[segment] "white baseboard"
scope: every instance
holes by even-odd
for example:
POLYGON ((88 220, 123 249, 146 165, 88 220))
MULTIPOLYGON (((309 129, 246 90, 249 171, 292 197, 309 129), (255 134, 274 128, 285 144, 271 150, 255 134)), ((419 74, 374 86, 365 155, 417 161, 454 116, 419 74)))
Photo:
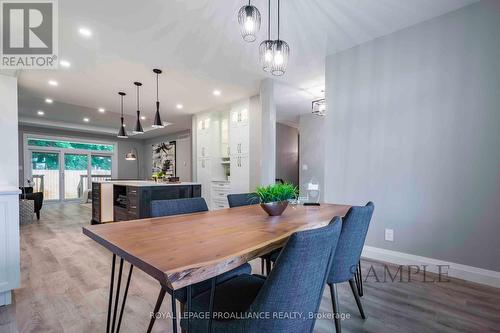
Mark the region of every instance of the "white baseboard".
POLYGON ((449 266, 448 270, 448 276, 482 284, 500 288, 500 272, 445 261, 389 250, 368 246, 364 246, 362 254, 362 257, 386 262, 399 265, 416 265, 420 266, 424 265, 428 265, 427 270, 429 272, 438 273, 438 265, 442 265, 449 266))
POLYGON ((11 304, 11 291, 9 290, 10 291, 0 292, 0 306, 7 305, 11 304))

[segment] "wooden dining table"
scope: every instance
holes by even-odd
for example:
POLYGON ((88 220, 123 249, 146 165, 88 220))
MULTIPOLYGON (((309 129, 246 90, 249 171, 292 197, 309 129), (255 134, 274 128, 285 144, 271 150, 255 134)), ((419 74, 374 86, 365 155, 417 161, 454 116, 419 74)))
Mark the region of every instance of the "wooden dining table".
MULTIPOLYGON (((351 205, 323 204, 319 206, 306 206, 298 204, 289 206, 281 216, 268 216, 259 205, 253 205, 198 213, 128 221, 83 227, 83 233, 112 252, 112 263, 107 322, 107 332, 119 332, 133 268, 138 268, 160 282, 160 292, 153 314, 158 312, 166 292, 172 294, 173 332, 177 331, 175 308, 175 291, 187 287, 187 309, 190 310, 191 296, 191 286, 196 283, 212 279, 211 304, 213 304, 215 277, 283 246, 292 233, 326 226, 335 216, 344 217, 351 205), (124 261, 131 263, 119 314, 117 314, 124 261), (115 280, 116 257, 120 258, 118 274, 115 280), (113 301, 113 289, 116 281, 115 297, 113 301)), ((148 332, 153 327, 155 316, 152 316, 148 332)))

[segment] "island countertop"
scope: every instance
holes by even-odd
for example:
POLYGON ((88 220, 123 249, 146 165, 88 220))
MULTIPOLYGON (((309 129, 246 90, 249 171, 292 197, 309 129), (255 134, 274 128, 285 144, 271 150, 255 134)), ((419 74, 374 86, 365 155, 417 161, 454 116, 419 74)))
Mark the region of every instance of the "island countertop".
POLYGON ((141 187, 162 186, 174 186, 197 185, 201 185, 200 183, 192 182, 181 182, 175 183, 159 182, 144 180, 117 180, 113 181, 102 181, 98 183, 105 184, 109 184, 127 186, 141 187))

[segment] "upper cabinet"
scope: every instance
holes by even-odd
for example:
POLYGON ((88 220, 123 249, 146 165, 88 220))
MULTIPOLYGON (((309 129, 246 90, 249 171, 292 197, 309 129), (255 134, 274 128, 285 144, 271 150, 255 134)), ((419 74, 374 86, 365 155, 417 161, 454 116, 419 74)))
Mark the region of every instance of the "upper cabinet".
POLYGON ((203 195, 211 209, 219 209, 227 206, 226 197, 227 193, 242 193, 250 191, 249 186, 250 173, 249 166, 249 100, 236 103, 226 110, 208 112, 195 115, 193 125, 196 124, 196 133, 192 148, 196 150, 196 171, 197 181, 201 183, 203 195), (224 184, 224 192, 220 190, 220 184, 224 184), (218 190, 210 191, 210 188, 218 190))

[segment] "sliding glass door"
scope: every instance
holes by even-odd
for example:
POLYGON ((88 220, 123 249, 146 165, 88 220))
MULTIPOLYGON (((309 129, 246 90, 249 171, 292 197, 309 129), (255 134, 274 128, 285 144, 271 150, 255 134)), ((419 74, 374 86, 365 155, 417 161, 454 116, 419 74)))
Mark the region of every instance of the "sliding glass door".
POLYGON ((41 191, 44 195, 44 200, 60 200, 60 161, 59 163, 60 154, 56 152, 33 151, 31 154, 31 169, 34 191, 41 191))
POLYGON ((115 157, 113 144, 104 144, 66 141, 49 139, 26 138, 27 156, 31 162, 26 177, 34 182, 34 191, 40 191, 44 193, 44 200, 50 201, 63 200, 80 200, 87 194, 93 181, 111 180, 113 169, 113 161, 115 157))

